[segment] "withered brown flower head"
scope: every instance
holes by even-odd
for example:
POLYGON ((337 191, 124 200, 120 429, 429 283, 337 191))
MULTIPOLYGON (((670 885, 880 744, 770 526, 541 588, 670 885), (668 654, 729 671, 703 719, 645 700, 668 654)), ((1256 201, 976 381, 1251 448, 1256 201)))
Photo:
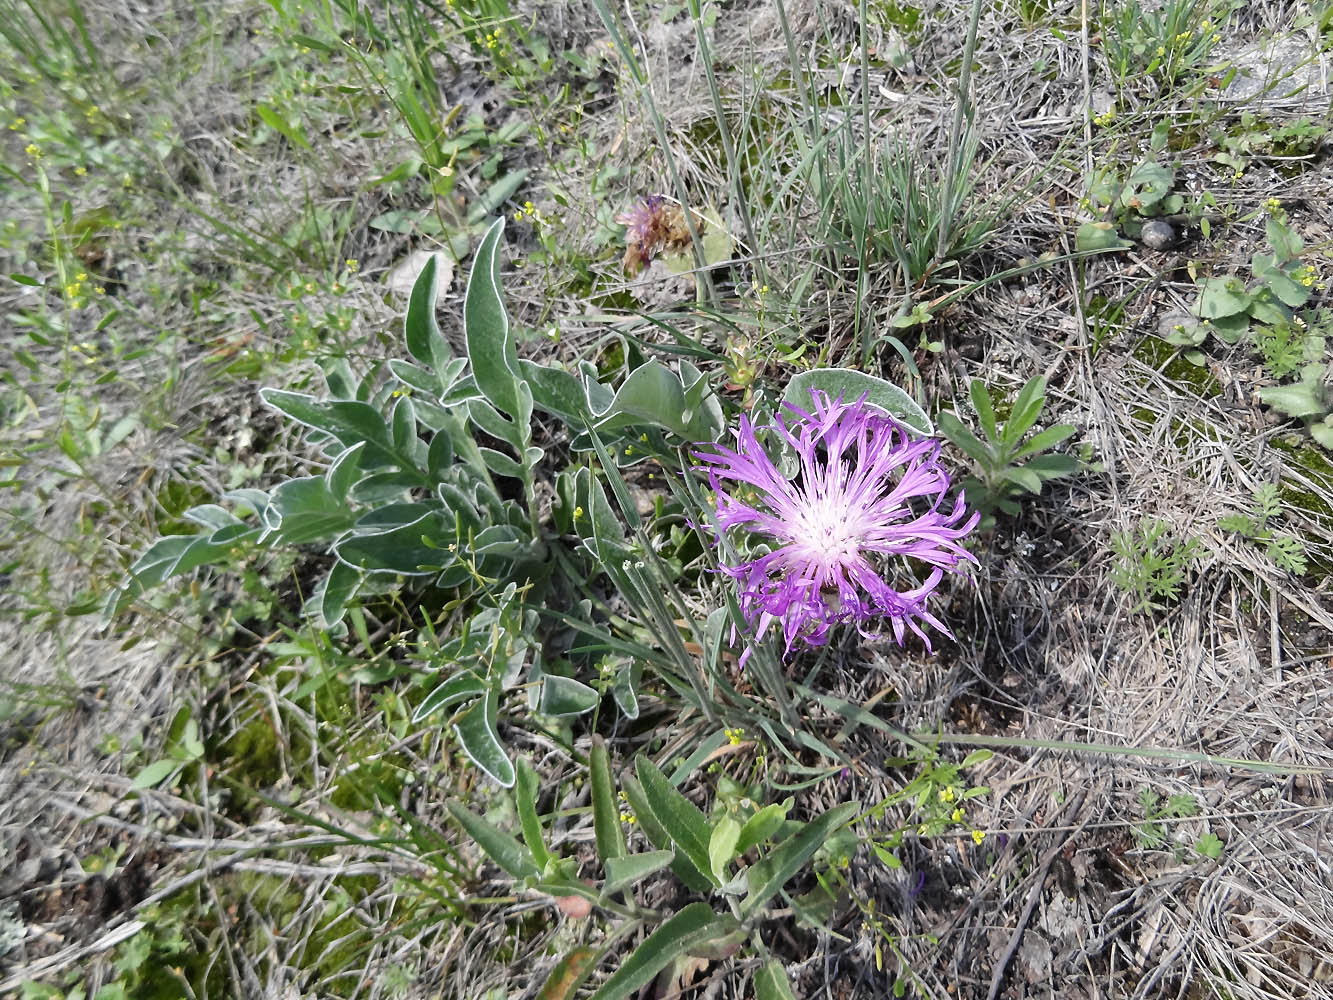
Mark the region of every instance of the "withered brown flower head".
POLYGON ((626 226, 626 249, 623 265, 628 275, 636 275, 664 250, 679 251, 690 247, 690 236, 684 213, 680 206, 667 201, 664 195, 652 194, 639 199, 630 211, 617 215, 616 221, 626 226))

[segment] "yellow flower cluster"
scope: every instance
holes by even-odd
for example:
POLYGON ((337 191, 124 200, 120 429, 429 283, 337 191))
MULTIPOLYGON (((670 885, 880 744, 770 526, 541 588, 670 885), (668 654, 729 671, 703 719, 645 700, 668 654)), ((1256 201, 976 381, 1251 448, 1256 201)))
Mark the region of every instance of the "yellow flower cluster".
POLYGON ((617 796, 620 801, 620 806, 619 817, 621 821, 632 825, 636 823, 637 819, 629 805, 627 796, 624 791, 618 791, 617 796))
POLYGON ((1325 282, 1318 281, 1318 273, 1316 269, 1313 265, 1305 265, 1298 270, 1295 276, 1298 281, 1306 288, 1312 288, 1321 292, 1325 290, 1327 286, 1325 282))
MULTIPOLYGON (((80 271, 69 281, 64 286, 63 291, 68 305, 73 309, 84 308, 88 303, 88 285, 89 277, 86 272, 80 271)), ((101 285, 96 285, 91 289, 94 294, 100 296, 105 294, 105 287, 101 285)))
POLYGON ((521 222, 526 218, 532 220, 533 224, 542 225, 548 221, 539 208, 537 208, 531 200, 527 200, 523 204, 513 215, 514 221, 521 222))

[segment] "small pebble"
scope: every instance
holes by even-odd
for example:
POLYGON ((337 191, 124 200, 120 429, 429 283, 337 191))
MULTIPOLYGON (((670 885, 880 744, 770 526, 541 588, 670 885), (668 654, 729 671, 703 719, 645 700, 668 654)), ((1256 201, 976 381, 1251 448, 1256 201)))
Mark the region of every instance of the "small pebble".
POLYGON ((1155 219, 1146 221, 1142 226, 1141 241, 1150 248, 1157 250, 1162 250, 1172 245, 1176 240, 1176 232, 1172 225, 1164 220, 1155 219))

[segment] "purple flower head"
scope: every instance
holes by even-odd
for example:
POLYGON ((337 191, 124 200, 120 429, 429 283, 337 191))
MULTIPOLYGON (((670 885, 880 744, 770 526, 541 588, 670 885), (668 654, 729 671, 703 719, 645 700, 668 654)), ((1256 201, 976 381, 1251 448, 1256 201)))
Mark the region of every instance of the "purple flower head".
POLYGON ((809 646, 824 645, 833 624, 851 621, 866 638, 874 635, 866 623, 887 618, 900 645, 908 628, 932 648, 921 625, 930 625, 952 639, 952 634, 925 605, 946 571, 959 572, 959 563, 976 560, 958 542, 978 524, 979 512, 968 512, 961 492, 948 513, 941 509, 952 481, 939 462, 940 443, 932 438, 914 439, 903 425, 862 398, 850 404, 813 389, 810 412, 788 404, 769 429, 794 452, 799 464, 793 478, 786 477, 760 445, 748 417, 741 417, 735 450, 714 443, 699 444, 694 451, 716 495, 718 530, 739 528, 768 543, 770 552, 721 570, 738 582, 740 610, 758 638, 779 621, 788 655, 798 640, 809 646), (924 583, 905 591, 896 590, 882 574, 901 557, 932 567, 924 583))

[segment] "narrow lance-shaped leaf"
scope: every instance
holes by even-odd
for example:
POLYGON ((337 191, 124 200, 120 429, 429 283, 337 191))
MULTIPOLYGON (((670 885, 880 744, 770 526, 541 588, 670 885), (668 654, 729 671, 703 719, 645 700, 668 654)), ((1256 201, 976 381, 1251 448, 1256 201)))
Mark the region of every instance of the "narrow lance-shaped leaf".
POLYGON ((487 690, 484 681, 473 672, 469 670, 451 676, 430 692, 422 701, 413 714, 413 723, 420 723, 436 711, 481 695, 487 690))
POLYGON ((720 920, 705 903, 697 902, 688 905, 657 928, 620 966, 594 994, 592 1000, 620 1000, 651 982, 656 975, 678 956, 687 952, 692 944, 719 932, 719 925, 732 923, 720 920))
POLYGON ((598 855, 604 866, 610 859, 624 857, 628 851, 623 827, 620 822, 610 770, 609 756, 604 740, 599 736, 594 736, 589 758, 590 775, 595 839, 598 855))
MULTIPOLYGON (((654 846, 663 849, 673 847, 672 841, 653 813, 643 789, 633 775, 624 774, 620 782, 637 819, 639 827, 654 846)), ((688 887, 697 892, 705 892, 712 888, 710 881, 680 849, 676 847, 671 865, 673 873, 688 887)))
POLYGON ((642 755, 636 759, 636 770, 648 806, 659 825, 701 873, 716 885, 721 883, 711 872, 708 848, 711 832, 708 822, 703 813, 670 784, 668 780, 652 761, 642 755))
POLYGON ((616 672, 612 688, 612 695, 618 707, 629 719, 637 719, 639 713, 638 690, 641 667, 638 659, 627 663, 616 672))
POLYGON ((538 792, 538 779, 533 767, 526 757, 519 757, 516 766, 516 778, 514 788, 514 798, 524 842, 532 854, 538 869, 545 871, 552 857, 543 840, 540 821, 536 807, 538 792))
POLYGON ((980 379, 972 379, 969 388, 970 397, 980 425, 984 434, 992 441, 999 441, 995 415, 988 391, 980 379))
POLYGON ((451 352, 439 329, 435 314, 439 280, 439 253, 431 253, 413 285, 409 298, 404 330, 407 349, 415 359, 437 370, 450 359, 451 352))
POLYGON ((1030 455, 1034 455, 1053 447, 1062 442, 1077 432, 1077 428, 1071 425, 1064 424, 1048 428, 1040 432, 1032 438, 1012 456, 1012 461, 1018 461, 1030 455))
POLYGON ((365 402, 354 400, 317 401, 311 395, 264 387, 259 394, 266 404, 282 412, 302 425, 330 435, 347 448, 363 440, 366 444, 360 462, 365 469, 392 464, 425 482, 415 465, 413 457, 394 447, 388 426, 379 410, 365 402))
POLYGON ((1014 447, 1035 422, 1041 411, 1045 397, 1045 379, 1041 376, 1034 376, 1020 390, 1014 402, 1009 419, 1003 430, 1003 437, 1005 445, 1010 448, 1014 447))
POLYGON ((454 728, 465 754, 479 767, 501 785, 507 788, 513 785, 516 778, 513 765, 509 759, 500 740, 497 726, 498 694, 493 689, 484 697, 479 699, 458 715, 454 728))
POLYGON ((539 994, 536 1000, 570 1000, 593 967, 598 954, 593 948, 579 947, 565 954, 555 966, 539 994))
POLYGON ((950 411, 941 411, 938 418, 941 430, 950 442, 984 467, 990 464, 993 460, 990 449, 984 444, 950 411))
POLYGON ((512 836, 482 817, 475 814, 455 802, 451 801, 446 804, 450 813, 489 858, 514 879, 536 877, 539 873, 533 858, 525 846, 512 836))
POLYGON ((520 412, 517 388, 518 362, 510 324, 502 299, 499 277, 499 249, 505 223, 502 216, 487 230, 476 253, 465 296, 464 311, 464 329, 469 357, 477 386, 487 399, 503 412, 512 416, 520 412))
POLYGON ((602 890, 604 896, 632 886, 652 874, 670 865, 675 857, 674 852, 667 850, 649 852, 608 859, 605 863, 606 877, 602 890))
POLYGON ((736 850, 741 830, 740 824, 731 816, 723 816, 713 827, 708 846, 710 869, 714 877, 721 883, 728 880, 730 863, 736 855, 736 850))
POLYGON ((861 807, 856 803, 845 803, 824 813, 777 846, 772 853, 749 868, 746 873, 748 892, 740 907, 742 917, 750 917, 773 896, 799 871, 833 831, 851 819, 861 807))

